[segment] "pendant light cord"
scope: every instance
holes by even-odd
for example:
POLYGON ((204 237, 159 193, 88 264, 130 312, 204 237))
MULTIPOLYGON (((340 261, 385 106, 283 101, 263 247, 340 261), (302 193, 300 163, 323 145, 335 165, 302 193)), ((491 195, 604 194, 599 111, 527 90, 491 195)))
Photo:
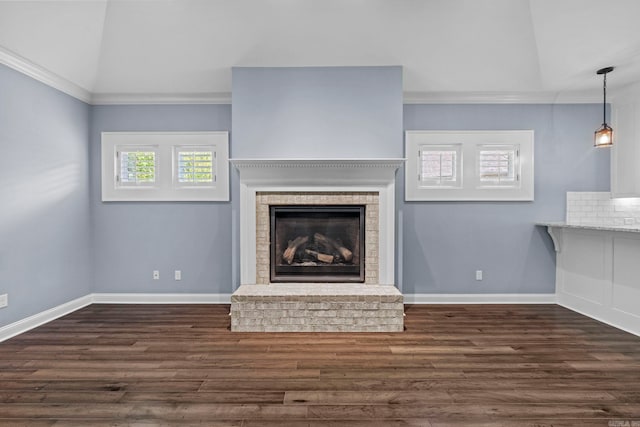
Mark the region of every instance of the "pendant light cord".
POLYGON ((606 124, 606 83, 607 73, 604 73, 603 88, 603 124, 606 124))

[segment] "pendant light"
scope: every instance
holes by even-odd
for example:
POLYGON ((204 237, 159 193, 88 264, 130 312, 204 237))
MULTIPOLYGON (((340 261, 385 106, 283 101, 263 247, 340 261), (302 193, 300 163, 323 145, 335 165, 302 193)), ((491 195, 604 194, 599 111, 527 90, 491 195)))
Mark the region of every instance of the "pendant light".
POLYGON ((594 147, 609 147, 613 145, 613 130, 606 122, 606 78, 608 73, 614 70, 614 67, 609 66, 598 70, 596 75, 603 75, 603 123, 601 127, 595 131, 594 138, 594 147))

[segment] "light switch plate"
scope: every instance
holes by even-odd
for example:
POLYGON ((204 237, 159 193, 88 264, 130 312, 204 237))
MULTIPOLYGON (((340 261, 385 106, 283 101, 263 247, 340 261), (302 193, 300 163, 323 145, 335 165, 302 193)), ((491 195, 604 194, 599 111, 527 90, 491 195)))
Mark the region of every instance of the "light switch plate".
POLYGON ((8 294, 4 294, 0 295, 0 308, 2 308, 8 306, 8 294))

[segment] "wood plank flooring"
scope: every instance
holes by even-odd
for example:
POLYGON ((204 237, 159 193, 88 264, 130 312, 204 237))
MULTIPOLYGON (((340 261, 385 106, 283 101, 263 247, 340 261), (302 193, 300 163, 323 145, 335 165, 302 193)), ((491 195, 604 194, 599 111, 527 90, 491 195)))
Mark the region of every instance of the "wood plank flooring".
POLYGON ((255 426, 485 426, 640 426, 640 338, 554 305, 407 305, 405 333, 230 333, 227 305, 101 305, 97 303, 0 344, 0 425, 67 426, 150 425, 255 426))

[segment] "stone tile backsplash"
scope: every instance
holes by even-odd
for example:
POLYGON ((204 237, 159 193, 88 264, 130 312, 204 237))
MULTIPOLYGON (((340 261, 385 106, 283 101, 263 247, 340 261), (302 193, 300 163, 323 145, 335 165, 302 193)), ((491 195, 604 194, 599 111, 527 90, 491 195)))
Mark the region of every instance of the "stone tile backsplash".
POLYGON ((640 198, 622 199, 610 199, 610 192, 567 192, 566 199, 567 204, 566 217, 566 223, 571 224, 581 225, 585 224, 592 225, 617 226, 640 227, 640 198))

